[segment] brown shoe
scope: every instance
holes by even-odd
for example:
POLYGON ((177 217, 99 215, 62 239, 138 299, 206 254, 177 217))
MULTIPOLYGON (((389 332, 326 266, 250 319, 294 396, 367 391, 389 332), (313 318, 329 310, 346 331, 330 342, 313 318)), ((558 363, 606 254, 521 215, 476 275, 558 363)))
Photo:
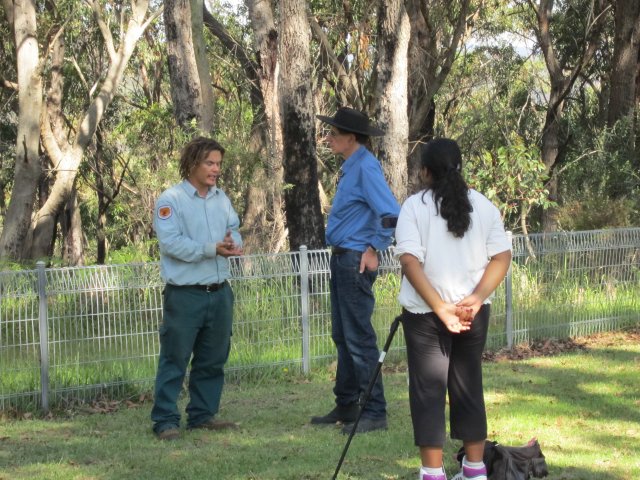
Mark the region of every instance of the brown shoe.
POLYGON ((219 430, 236 429, 240 426, 237 423, 214 418, 212 418, 202 423, 194 426, 187 427, 190 429, 200 429, 213 430, 217 431, 219 430))
POLYGON ((169 428, 160 432, 156 433, 156 437, 160 440, 166 441, 170 441, 178 439, 180 436, 180 432, 178 428, 169 428))

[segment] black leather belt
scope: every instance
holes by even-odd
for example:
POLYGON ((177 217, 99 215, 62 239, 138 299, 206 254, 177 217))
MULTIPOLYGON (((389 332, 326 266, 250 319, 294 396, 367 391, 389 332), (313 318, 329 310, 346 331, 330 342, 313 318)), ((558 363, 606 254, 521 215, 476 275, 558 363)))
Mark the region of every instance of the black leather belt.
POLYGON ((341 247, 337 246, 332 246, 331 249, 332 254, 337 255, 344 254, 350 252, 362 253, 355 250, 341 247))
POLYGON ((221 289, 226 285, 226 281, 219 283, 214 283, 206 285, 175 285, 171 284, 170 287, 181 288, 192 288, 200 290, 203 290, 207 292, 215 292, 221 289))

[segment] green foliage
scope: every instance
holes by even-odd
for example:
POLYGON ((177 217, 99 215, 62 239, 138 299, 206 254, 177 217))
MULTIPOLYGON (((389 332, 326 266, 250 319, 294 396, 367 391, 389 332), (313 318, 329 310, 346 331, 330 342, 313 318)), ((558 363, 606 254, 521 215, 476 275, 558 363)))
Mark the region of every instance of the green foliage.
POLYGON ((537 144, 539 132, 545 119, 536 106, 537 74, 544 66, 537 61, 523 57, 507 41, 488 46, 481 46, 465 52, 456 61, 447 82, 436 99, 437 105, 446 105, 446 109, 437 109, 437 135, 456 138, 461 147, 465 160, 465 176, 471 185, 494 201, 500 209, 507 227, 514 231, 520 231, 522 216, 526 217, 533 207, 547 208, 550 204, 545 184, 547 177, 537 144))
MULTIPOLYGON (((16 91, 0 86, 0 232, 2 231, 3 219, 9 200, 12 188, 15 163, 16 141, 18 122, 17 110, 18 96, 16 91)), ((6 17, 4 10, 4 4, 0 4, 0 73, 0 78, 16 82, 17 78, 15 55, 15 51, 13 47, 14 40, 11 31, 7 22, 3 21, 6 17)))
MULTIPOLYGON (((116 101, 111 114, 106 118, 102 129, 103 141, 103 177, 105 193, 112 196, 121 177, 123 181, 118 193, 106 213, 107 217, 106 232, 108 247, 108 257, 116 263, 123 263, 127 259, 142 261, 157 259, 151 228, 153 205, 160 192, 179 180, 177 165, 179 149, 187 139, 176 126, 169 106, 165 104, 142 104, 137 108, 123 105, 116 101)), ((83 224, 86 231, 95 232, 97 227, 98 205, 94 174, 88 167, 93 159, 88 159, 82 167, 79 186, 83 224)), ((95 258, 95 235, 90 235, 87 252, 88 262, 95 258)))
POLYGON ((138 243, 131 244, 113 250, 109 252, 107 259, 107 264, 125 264, 151 262, 156 261, 159 257, 159 247, 156 239, 151 239, 138 243))
POLYGON ((587 66, 587 72, 591 75, 599 71, 603 72, 610 71, 611 51, 606 48, 606 38, 613 37, 613 15, 592 10, 598 3, 591 0, 555 0, 553 4, 553 10, 549 26, 555 50, 561 64, 571 68, 577 64, 577 59, 581 57, 586 39, 593 35, 593 24, 595 17, 603 17, 606 21, 603 28, 607 35, 595 36, 595 38, 601 38, 603 48, 598 49, 595 61, 587 66))
MULTIPOLYGON (((516 231, 519 217, 535 206, 533 213, 549 206, 543 186, 547 177, 537 161, 547 105, 548 75, 538 47, 528 52, 518 48, 518 39, 531 36, 535 21, 530 2, 472 1, 470 9, 475 13, 472 36, 458 56, 436 99, 435 135, 456 138, 465 152, 471 183, 499 203, 508 226, 516 231)), ((120 178, 123 185, 106 213, 108 253, 114 261, 151 258, 156 255, 151 224, 152 205, 160 192, 179 179, 176 165, 181 146, 190 138, 173 121, 163 28, 161 19, 153 24, 137 45, 118 92, 101 122, 104 194, 114 194, 120 178)), ((559 208, 563 228, 593 228, 634 223, 640 215, 638 183, 638 155, 631 140, 636 134, 632 124, 620 123, 610 130, 603 128, 611 66, 613 17, 609 8, 594 61, 585 68, 573 92, 565 100, 565 117, 561 123, 559 164, 556 170, 560 189, 559 208), (614 214, 597 215, 602 204, 614 214)), ((227 149, 221 183, 241 217, 255 169, 270 161, 269 152, 259 151, 253 134, 260 113, 250 95, 251 80, 237 58, 206 30, 205 34, 215 96, 216 120, 214 135, 227 149)), ((65 81, 62 108, 69 140, 73 140, 78 122, 103 80, 110 59, 100 29, 87 2, 65 1, 38 3, 38 38, 43 56, 57 29, 64 25, 65 59, 62 69, 65 81)), ((368 1, 312 0, 308 6, 323 30, 345 70, 356 77, 359 99, 367 109, 375 93, 377 9, 368 1)), ((582 51, 585 34, 594 17, 589 15, 591 0, 555 0, 550 25, 554 46, 562 66, 571 68, 582 51)), ((10 196, 13 180, 17 123, 17 94, 11 88, 0 88, 0 229, 10 196)), ((93 159, 97 150, 93 144, 88 149, 76 183, 87 242, 87 263, 95 262, 98 207, 93 159)), ((212 2, 212 12, 251 57, 256 53, 246 6, 221 0, 212 2)), ((311 44, 314 72, 315 109, 327 112, 343 101, 333 72, 322 66, 320 48, 315 40, 311 44)), ((429 14, 435 42, 445 43, 452 32, 451 22, 460 7, 461 1, 431 1, 429 14)), ((15 50, 3 5, 0 5, 0 67, 3 79, 16 82, 15 50)), ((121 39, 120 18, 128 19, 130 4, 102 2, 104 18, 118 48, 121 39)), ((338 162, 323 145, 318 131, 318 153, 321 158, 320 177, 328 198, 332 196, 338 162)), ((42 61, 44 88, 50 88, 52 62, 42 61)))
POLYGON ((525 215, 534 206, 548 207, 550 203, 548 199, 548 191, 543 184, 546 178, 544 165, 540 159, 539 151, 534 148, 527 148, 520 139, 514 138, 513 143, 498 147, 493 151, 485 151, 477 155, 472 155, 469 161, 465 166, 465 176, 471 186, 481 192, 499 208, 507 226, 510 230, 515 230, 521 214, 525 215))
POLYGON ((637 225, 637 220, 640 216, 640 183, 639 162, 633 139, 634 132, 632 119, 619 120, 611 129, 596 126, 593 117, 598 114, 594 107, 589 108, 590 102, 585 102, 582 107, 571 114, 587 119, 581 124, 575 123, 565 159, 560 166, 560 190, 564 200, 559 210, 559 218, 564 229, 595 229, 607 227, 620 227, 637 225))
POLYGON ((536 104, 542 88, 539 78, 545 67, 540 59, 527 56, 517 50, 509 41, 498 36, 496 31, 496 36, 484 43, 463 50, 454 63, 452 70, 436 98, 436 135, 457 138, 464 153, 491 150, 512 142, 514 136, 519 136, 526 145, 535 145, 538 140, 539 132, 544 122, 544 116, 536 104))
POLYGON ((635 226, 639 214, 637 202, 629 198, 615 199, 600 196, 587 191, 582 191, 581 199, 566 201, 558 210, 558 223, 563 230, 576 230, 574 231, 635 226))

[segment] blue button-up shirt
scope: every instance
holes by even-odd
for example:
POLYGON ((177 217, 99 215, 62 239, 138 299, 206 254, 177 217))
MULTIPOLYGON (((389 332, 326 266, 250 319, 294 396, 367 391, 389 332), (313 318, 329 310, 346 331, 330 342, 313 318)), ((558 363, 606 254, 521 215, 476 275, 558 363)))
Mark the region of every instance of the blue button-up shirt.
POLYGON ((384 250, 391 244, 394 228, 386 228, 382 226, 381 220, 386 217, 398 218, 400 208, 385 179, 380 163, 366 147, 362 146, 343 163, 341 175, 328 220, 326 231, 326 240, 329 245, 361 251, 365 251, 369 245, 378 250, 384 250))
POLYGON ((205 198, 200 197, 195 188, 186 179, 182 182, 164 191, 157 200, 154 212, 154 227, 159 241, 161 274, 164 281, 170 284, 183 285, 221 283, 230 276, 229 267, 227 258, 216 254, 216 243, 222 241, 227 231, 231 231, 232 238, 239 247, 243 244, 238 230, 239 219, 228 198, 218 187, 211 187, 205 198))

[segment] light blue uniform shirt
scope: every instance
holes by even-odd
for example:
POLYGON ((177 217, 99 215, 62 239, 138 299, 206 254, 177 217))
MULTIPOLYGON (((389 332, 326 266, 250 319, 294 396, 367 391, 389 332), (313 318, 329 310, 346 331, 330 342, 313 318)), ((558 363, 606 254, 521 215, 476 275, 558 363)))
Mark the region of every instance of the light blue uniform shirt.
POLYGON ((162 193, 156 203, 154 213, 154 227, 159 241, 161 274, 164 282, 175 285, 202 285, 224 282, 230 275, 228 261, 226 257, 216 255, 216 243, 221 242, 225 236, 227 231, 231 231, 232 237, 237 246, 241 246, 242 242, 239 232, 239 219, 228 198, 218 187, 211 187, 205 198, 200 197, 190 181, 184 180, 162 193))
POLYGON ((342 175, 339 181, 326 228, 326 240, 328 245, 351 249, 363 252, 370 246, 378 250, 384 250, 391 244, 394 228, 384 228, 380 222, 385 217, 398 218, 400 207, 386 181, 379 161, 362 145, 358 150, 351 155, 341 166, 342 175))

